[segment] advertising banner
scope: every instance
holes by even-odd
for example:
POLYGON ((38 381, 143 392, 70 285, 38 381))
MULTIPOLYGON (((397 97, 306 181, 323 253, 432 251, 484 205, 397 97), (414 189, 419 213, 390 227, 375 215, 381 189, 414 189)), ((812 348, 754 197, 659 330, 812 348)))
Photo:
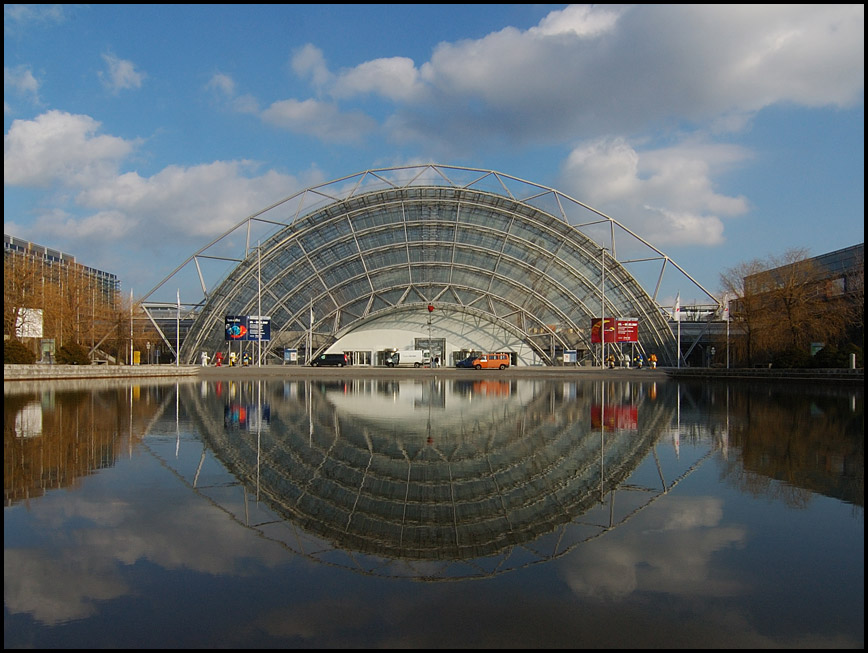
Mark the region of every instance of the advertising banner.
MULTIPOLYGON (((606 343, 623 343, 638 342, 638 319, 634 318, 605 318, 605 324, 604 331, 606 343)), ((601 318, 592 318, 591 323, 591 343, 601 344, 600 331, 601 318)))
POLYGON ((239 341, 246 340, 249 331, 248 316, 225 316, 225 340, 230 341, 239 341))
POLYGON ((261 340, 264 341, 270 341, 270 316, 254 316, 248 316, 248 332, 246 340, 251 341, 256 341, 260 340, 260 327, 262 331, 261 340))
POLYGON ((615 320, 615 342, 624 343, 633 343, 638 342, 638 319, 632 318, 622 318, 615 320))
POLYGON ((225 316, 225 340, 230 341, 260 341, 260 327, 262 331, 261 341, 270 341, 270 316, 225 316))
POLYGON ((246 340, 249 329, 246 315, 226 315, 226 340, 232 341, 235 340, 246 340))

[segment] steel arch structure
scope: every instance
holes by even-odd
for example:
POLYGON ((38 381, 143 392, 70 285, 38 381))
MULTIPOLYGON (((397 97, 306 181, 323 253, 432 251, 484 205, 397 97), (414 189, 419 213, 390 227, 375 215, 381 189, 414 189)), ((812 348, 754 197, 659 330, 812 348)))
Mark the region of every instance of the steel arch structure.
POLYGON ((271 340, 262 344, 265 350, 297 346, 310 334, 317 333, 316 349, 323 350, 346 334, 374 320, 422 312, 432 303, 450 320, 477 320, 505 331, 522 341, 546 364, 554 363, 552 351, 583 345, 591 351, 590 319, 601 316, 638 318, 640 345, 657 352, 663 363, 674 362, 677 348, 666 309, 656 302, 665 273, 674 270, 701 291, 716 309, 718 302, 671 259, 612 218, 553 189, 493 171, 430 164, 366 171, 304 190, 247 218, 194 254, 141 300, 147 311, 175 304, 155 301, 157 293, 184 270, 194 266, 203 298, 186 308, 192 324, 180 347, 180 361, 192 364, 200 350, 215 351, 223 346, 225 315, 268 315, 271 319, 271 340), (656 268, 653 291, 647 292, 626 266, 651 262, 656 268), (228 269, 216 283, 205 282, 206 262, 222 261, 228 269), (630 256, 619 261, 617 246, 630 256))

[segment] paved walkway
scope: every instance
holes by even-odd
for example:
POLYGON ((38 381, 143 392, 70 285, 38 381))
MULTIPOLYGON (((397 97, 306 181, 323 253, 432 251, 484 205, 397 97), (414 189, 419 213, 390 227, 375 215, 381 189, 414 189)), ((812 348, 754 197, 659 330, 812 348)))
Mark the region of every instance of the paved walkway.
POLYGON ((126 366, 4 365, 4 382, 68 379, 132 378, 195 377, 205 379, 308 378, 433 378, 457 378, 461 379, 490 378, 512 379, 519 378, 606 378, 628 380, 652 380, 665 381, 668 377, 663 369, 637 368, 561 367, 512 367, 505 370, 479 370, 444 367, 438 368, 399 368, 350 366, 342 368, 334 367, 308 367, 300 365, 236 366, 237 367, 150 365, 126 366))
POLYGON ((619 368, 611 369, 596 367, 511 367, 505 370, 481 370, 449 368, 397 368, 357 366, 312 368, 300 365, 238 366, 234 367, 153 365, 121 366, 96 365, 92 366, 46 365, 4 365, 4 382, 73 379, 106 379, 143 378, 154 380, 182 377, 213 379, 346 378, 433 378, 476 379, 480 378, 521 379, 531 378, 600 379, 641 381, 692 380, 709 380, 713 379, 830 382, 864 383, 864 370, 833 369, 827 370, 816 370, 688 368, 619 368))

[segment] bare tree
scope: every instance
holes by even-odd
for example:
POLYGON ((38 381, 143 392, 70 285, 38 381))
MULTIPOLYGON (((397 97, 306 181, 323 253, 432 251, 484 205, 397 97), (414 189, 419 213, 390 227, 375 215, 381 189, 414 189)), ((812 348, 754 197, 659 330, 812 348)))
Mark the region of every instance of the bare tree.
POLYGON ((739 264, 723 272, 721 276, 721 286, 724 292, 733 297, 730 315, 734 330, 739 336, 731 342, 731 351, 733 358, 750 365, 763 345, 763 334, 766 321, 759 297, 763 290, 754 284, 748 284, 747 279, 753 279, 767 269, 767 265, 757 259, 739 264))
POLYGON ((107 331, 113 328, 110 317, 116 309, 117 299, 114 289, 105 287, 81 266, 52 264, 24 254, 8 253, 4 255, 4 333, 11 338, 17 338, 26 309, 42 310, 42 330, 44 338, 53 339, 57 348, 72 342, 91 346, 106 335, 107 331))
POLYGON ((11 254, 4 257, 4 334, 12 339, 19 339, 20 328, 23 324, 27 311, 44 309, 43 292, 43 277, 40 264, 27 257, 15 254, 11 254))
POLYGON ((812 341, 837 343, 846 333, 846 317, 837 305, 829 302, 825 274, 809 257, 805 249, 791 249, 779 258, 771 258, 773 268, 767 275, 772 277, 771 288, 767 298, 770 312, 780 318, 771 324, 770 332, 774 339, 793 351, 802 350, 807 351, 812 341))
POLYGON ((737 336, 733 342, 732 350, 736 359, 750 365, 771 359, 786 352, 808 355, 811 342, 837 343, 846 337, 848 326, 854 319, 849 301, 841 301, 840 293, 830 291, 830 280, 827 273, 810 258, 806 250, 797 248, 789 250, 779 257, 771 256, 765 262, 757 259, 735 266, 721 274, 722 289, 736 298, 730 314, 737 336))
POLYGON ((846 298, 844 309, 850 333, 850 337, 861 345, 864 341, 864 309, 865 305, 864 294, 864 258, 857 263, 856 267, 845 275, 843 292, 846 298))

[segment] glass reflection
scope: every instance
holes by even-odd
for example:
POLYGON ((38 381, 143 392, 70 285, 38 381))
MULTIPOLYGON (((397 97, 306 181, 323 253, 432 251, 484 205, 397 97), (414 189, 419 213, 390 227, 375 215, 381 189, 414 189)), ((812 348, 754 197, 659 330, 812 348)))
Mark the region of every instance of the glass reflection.
MULTIPOLYGON (((466 561, 497 556, 505 559, 516 545, 525 545, 546 534, 563 529, 616 490, 646 456, 661 430, 671 421, 672 408, 647 397, 640 386, 618 387, 606 401, 603 387, 514 381, 385 381, 352 379, 328 382, 300 381, 271 386, 259 382, 219 384, 207 395, 182 387, 182 402, 196 415, 203 439, 247 490, 307 533, 342 549, 389 560, 394 575, 400 563, 466 561), (647 428, 638 429, 639 412, 647 428), (217 415, 229 416, 221 423, 214 420, 217 415)), ((609 522, 574 534, 561 533, 560 544, 543 555, 548 558, 562 554, 581 540, 613 526, 609 522)), ((663 481, 646 491, 647 498, 666 489, 663 481)), ((446 574, 427 566, 424 571, 408 569, 402 573, 446 574)), ((503 559, 492 568, 504 569, 503 559)))
MULTIPOLYGON (((76 479, 108 466, 146 436, 178 431, 179 411, 196 423, 198 435, 254 497, 264 500, 284 517, 339 546, 378 555, 415 560, 465 559, 491 555, 567 524, 616 491, 658 444, 670 444, 677 457, 683 441, 707 442, 727 460, 727 477, 741 489, 757 494, 774 489, 796 505, 804 501, 799 494, 815 492, 863 506, 863 445, 853 434, 862 432, 862 392, 815 388, 808 403, 800 390, 661 383, 516 380, 405 380, 350 379, 327 381, 303 379, 288 381, 137 383, 119 381, 6 384, 4 420, 4 485, 7 505, 73 484, 76 479), (734 446, 739 457, 728 458, 734 446)), ((650 493, 666 492, 671 482, 662 476, 650 493)))
MULTIPOLYGON (((543 607, 556 592, 563 614, 548 643, 561 645, 567 635, 594 630, 594 617, 575 624, 575 614, 598 614, 596 600, 609 602, 611 620, 622 622, 619 610, 632 606, 645 624, 665 613, 694 614, 692 625, 729 623, 733 614, 752 614, 749 632, 767 637, 768 623, 781 622, 771 637, 776 645, 793 644, 792 632, 822 636, 817 642, 861 642, 864 467, 862 388, 554 380, 346 379, 331 381, 304 379, 284 381, 6 384, 4 419, 4 465, 7 640, 31 644, 80 632, 80 648, 106 633, 96 646, 141 646, 140 614, 159 627, 148 644, 208 645, 208 639, 188 640, 188 624, 164 597, 174 591, 193 604, 209 592, 220 599, 206 618, 222 623, 217 614, 261 613, 282 606, 279 623, 319 601, 324 632, 333 627, 335 587, 346 588, 344 600, 354 613, 378 601, 412 603, 428 623, 431 600, 503 606, 503 596, 513 597, 512 620, 524 619, 528 590, 543 607), (443 584, 420 587, 414 581, 455 581, 451 595, 443 584), (372 583, 370 576, 407 579, 410 583, 372 583), (460 583, 498 576, 495 582, 460 583)), ((433 627, 439 634, 456 626, 447 610, 433 627)), ((648 644, 646 633, 636 632, 631 645, 648 644)), ((272 646, 295 642, 277 637, 260 642, 272 646)), ((712 641, 696 635, 689 642, 702 646, 712 641)), ((382 644, 359 636, 354 644, 382 644)), ((528 629, 539 611, 528 611, 528 629)), ((249 622, 236 632, 255 632, 249 622)), ((399 634, 412 638, 412 625, 399 634)))

